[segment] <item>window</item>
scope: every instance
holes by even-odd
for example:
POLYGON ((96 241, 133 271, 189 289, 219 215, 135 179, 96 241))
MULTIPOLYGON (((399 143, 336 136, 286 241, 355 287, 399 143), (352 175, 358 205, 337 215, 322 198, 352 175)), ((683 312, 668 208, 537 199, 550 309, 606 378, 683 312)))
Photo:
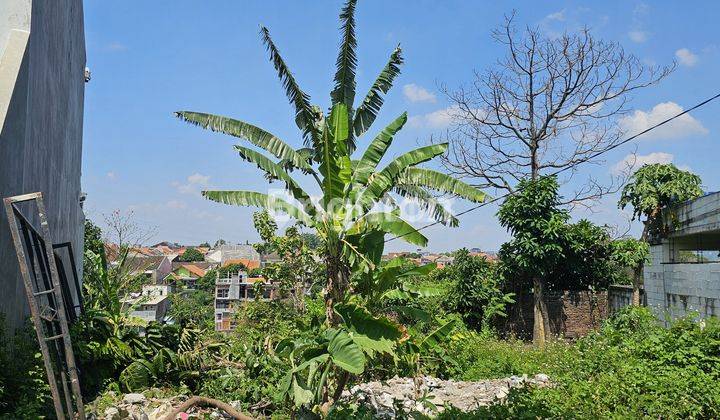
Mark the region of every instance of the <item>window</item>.
POLYGON ((217 315, 216 313, 216 320, 220 320, 218 321, 222 320, 222 313, 218 313, 217 315))
POLYGON ((229 296, 229 289, 227 288, 219 288, 221 289, 217 289, 216 296, 219 298, 228 298, 229 296))

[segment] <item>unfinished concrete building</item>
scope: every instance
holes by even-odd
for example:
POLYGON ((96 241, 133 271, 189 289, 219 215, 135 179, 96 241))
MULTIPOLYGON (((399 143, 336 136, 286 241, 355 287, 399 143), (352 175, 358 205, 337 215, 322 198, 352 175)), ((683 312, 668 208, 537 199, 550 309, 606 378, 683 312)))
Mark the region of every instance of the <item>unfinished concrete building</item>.
MULTIPOLYGON (((84 216, 81 207, 81 188, 80 184, 85 74, 85 42, 82 0, 1 0, 0 8, 0 198, 39 191, 43 193, 53 243, 69 242, 73 245, 77 269, 82 270, 82 245, 84 216)), ((18 267, 18 261, 8 227, 8 222, 3 212, 0 218, 0 294, 3 298, 0 310, 6 318, 7 327, 12 329, 22 325, 29 314, 25 294, 18 267)))
POLYGON ((712 193, 666 210, 663 214, 664 223, 670 232, 662 238, 656 238, 651 245, 651 262, 644 267, 644 287, 648 306, 653 308, 663 320, 666 314, 673 319, 695 312, 702 318, 720 315, 720 193, 712 193))

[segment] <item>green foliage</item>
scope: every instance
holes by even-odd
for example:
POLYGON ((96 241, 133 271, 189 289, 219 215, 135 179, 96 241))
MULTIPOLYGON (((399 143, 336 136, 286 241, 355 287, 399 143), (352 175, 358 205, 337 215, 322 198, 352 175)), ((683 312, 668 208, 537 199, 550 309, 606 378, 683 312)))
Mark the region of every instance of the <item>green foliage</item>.
POLYGON ((645 217, 648 233, 653 235, 662 234, 665 229, 659 216, 661 210, 673 204, 696 198, 702 195, 701 180, 697 175, 679 169, 672 164, 650 164, 642 167, 633 174, 630 180, 623 189, 618 205, 622 209, 629 205, 633 207, 633 220, 645 217))
POLYGON ((557 179, 553 177, 542 177, 535 181, 527 180, 522 180, 518 186, 519 193, 509 196, 501 206, 497 214, 500 224, 507 229, 513 236, 513 240, 503 245, 500 252, 502 260, 507 264, 520 272, 526 277, 534 276, 547 277, 550 272, 561 263, 563 256, 563 241, 569 216, 568 212, 560 208, 557 179))
POLYGON ((445 304, 449 311, 461 314, 466 322, 473 327, 486 329, 490 328, 490 321, 496 316, 504 317, 506 305, 514 303, 513 294, 503 292, 504 286, 504 281, 497 265, 490 262, 484 257, 470 255, 468 249, 461 249, 454 254, 455 258, 453 264, 437 271, 435 275, 438 280, 451 283, 452 289, 446 300, 445 304))
POLYGON ((458 369, 462 379, 470 380, 519 374, 547 373, 554 383, 553 387, 520 389, 512 392, 506 404, 492 406, 470 414, 468 418, 714 418, 720 415, 720 388, 716 386, 720 373, 720 324, 715 318, 700 322, 687 318, 676 321, 668 328, 664 328, 647 308, 628 308, 606 323, 599 332, 582 339, 575 343, 551 343, 543 349, 517 342, 473 337, 454 343, 452 348, 457 351, 458 369))
POLYGON ((587 220, 583 219, 573 224, 569 224, 562 240, 564 257, 561 263, 554 267, 553 273, 548 280, 548 288, 552 290, 605 290, 620 274, 617 267, 614 263, 615 256, 613 242, 606 228, 598 226, 587 220))
POLYGON ((0 372, 0 418, 38 418, 53 411, 49 388, 41 354, 32 325, 28 322, 25 327, 20 329, 10 336, 7 332, 4 317, 0 317, 0 362, 4 368, 0 372))
POLYGON ((184 253, 178 256, 177 260, 181 262, 191 262, 204 261, 204 255, 200 251, 195 248, 190 248, 186 249, 184 253))
POLYGON ((312 285, 318 283, 324 272, 324 267, 317 263, 318 257, 317 252, 305 241, 308 237, 315 241, 322 242, 314 235, 305 235, 299 232, 299 226, 292 226, 287 228, 284 236, 277 236, 277 225, 267 211, 253 213, 254 224, 263 242, 255 245, 257 251, 264 254, 275 253, 280 261, 266 264, 262 271, 263 276, 269 281, 278 285, 281 297, 291 297, 294 304, 299 310, 303 307, 305 291, 310 289, 312 285))
POLYGON ((214 327, 214 310, 214 295, 205 290, 199 289, 197 290, 188 290, 172 293, 170 297, 170 305, 167 315, 176 323, 182 326, 188 326, 205 328, 209 329, 214 327))
POLYGON ((616 240, 611 243, 612 253, 612 260, 620 267, 626 267, 634 270, 642 267, 649 259, 649 244, 646 242, 631 238, 625 238, 623 239, 616 240))
POLYGON ((533 287, 532 277, 540 277, 548 291, 582 290, 604 290, 609 285, 621 278, 623 265, 618 258, 625 260, 631 256, 616 256, 620 245, 614 243, 606 228, 597 226, 585 219, 570 224, 568 211, 560 207, 557 180, 553 177, 543 177, 535 181, 523 181, 519 187, 520 192, 508 198, 498 212, 499 221, 513 234, 513 239, 501 247, 500 255, 504 278, 512 279, 516 290, 528 290, 533 287))

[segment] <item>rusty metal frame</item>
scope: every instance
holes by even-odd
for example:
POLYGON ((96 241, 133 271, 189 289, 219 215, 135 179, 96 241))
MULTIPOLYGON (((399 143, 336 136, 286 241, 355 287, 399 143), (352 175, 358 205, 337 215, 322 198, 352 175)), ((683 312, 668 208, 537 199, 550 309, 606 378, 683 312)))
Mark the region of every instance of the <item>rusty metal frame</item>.
POLYGON ((84 410, 77 368, 74 357, 68 323, 68 314, 63 293, 63 286, 59 275, 54 247, 52 243, 42 192, 28 194, 5 198, 4 203, 23 281, 51 392, 56 415, 59 420, 74 419, 76 412, 80 419, 85 419, 84 410), (40 228, 39 232, 18 207, 19 203, 35 201, 40 228), (59 367, 62 389, 62 398, 54 365, 59 367), (51 354, 48 343, 52 344, 54 352, 51 354), (39 305, 43 299, 47 301, 46 305, 39 305), (68 390, 68 379, 71 386, 68 390))

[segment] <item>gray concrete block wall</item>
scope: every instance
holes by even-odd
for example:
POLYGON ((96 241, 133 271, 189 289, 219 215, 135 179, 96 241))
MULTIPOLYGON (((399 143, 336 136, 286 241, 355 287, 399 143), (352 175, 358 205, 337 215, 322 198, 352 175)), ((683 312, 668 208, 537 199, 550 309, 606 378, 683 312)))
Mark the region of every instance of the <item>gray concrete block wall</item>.
MULTIPOLYGON (((0 133, 0 198, 25 193, 40 191, 44 193, 53 243, 72 241, 78 269, 82 270, 82 246, 84 215, 80 206, 83 108, 84 96, 85 41, 83 23, 82 0, 3 0, 0 9, 0 53, 4 50, 9 31, 25 24, 30 34, 18 77, 12 92, 1 92, 12 96, 0 133)), ((21 326, 28 314, 24 288, 19 275, 17 260, 4 211, 0 215, 0 296, 0 310, 6 316, 8 327, 13 328, 21 326)))
POLYGON ((667 253, 668 243, 651 246, 651 255, 652 261, 646 265, 644 272, 644 285, 647 298, 647 304, 663 319, 668 316, 672 319, 679 318, 695 312, 701 317, 720 316, 720 263, 690 264, 671 264, 663 263, 663 255, 667 253))

